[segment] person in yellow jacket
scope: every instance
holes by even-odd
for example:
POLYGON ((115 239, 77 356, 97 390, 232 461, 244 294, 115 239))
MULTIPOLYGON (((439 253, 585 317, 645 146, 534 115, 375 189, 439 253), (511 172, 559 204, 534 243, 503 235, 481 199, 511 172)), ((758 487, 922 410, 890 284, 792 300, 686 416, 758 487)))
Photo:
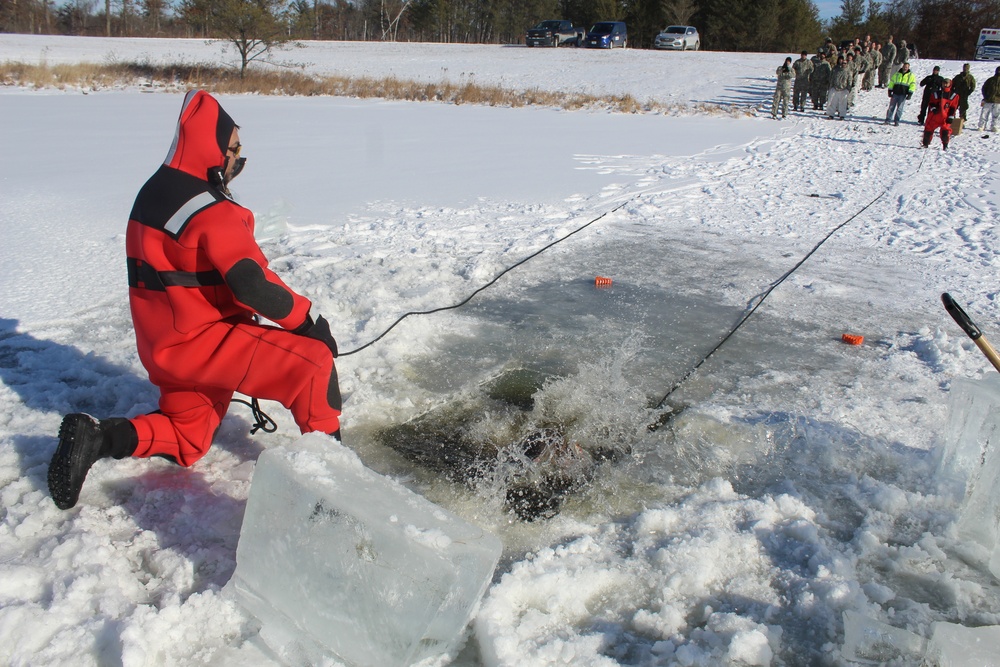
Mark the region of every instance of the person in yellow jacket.
POLYGON ((890 80, 888 93, 890 101, 885 120, 885 124, 892 122, 898 127, 903 113, 906 101, 910 99, 916 88, 916 79, 911 70, 908 62, 903 62, 900 70, 894 74, 890 80))

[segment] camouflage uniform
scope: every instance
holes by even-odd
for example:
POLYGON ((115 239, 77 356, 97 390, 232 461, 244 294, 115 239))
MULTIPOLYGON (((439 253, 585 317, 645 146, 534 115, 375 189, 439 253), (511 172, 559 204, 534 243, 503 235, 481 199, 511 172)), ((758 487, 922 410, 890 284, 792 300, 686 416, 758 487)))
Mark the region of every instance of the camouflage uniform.
POLYGON ((856 48, 854 54, 853 66, 854 70, 854 75, 848 99, 848 107, 852 109, 855 103, 857 94, 862 84, 865 75, 870 64, 869 61, 861 51, 860 48, 856 48))
POLYGON ((825 44, 823 48, 826 54, 827 59, 830 63, 832 67, 836 62, 838 55, 837 47, 833 42, 832 38, 827 38, 825 44))
POLYGON ((896 65, 900 67, 904 63, 909 62, 910 55, 906 40, 901 40, 896 56, 895 61, 896 65))
POLYGON ((807 58, 804 52, 799 59, 793 63, 794 79, 793 108, 798 111, 805 111, 805 104, 809 89, 809 79, 813 69, 813 62, 807 58))
POLYGON ((793 72, 790 62, 791 58, 786 58, 785 63, 776 69, 777 82, 773 98, 772 111, 772 118, 777 118, 779 103, 781 106, 782 119, 786 117, 788 101, 791 94, 791 87, 793 72))
POLYGON ((882 65, 879 71, 879 82, 878 87, 885 88, 894 72, 893 69, 897 50, 890 37, 890 41, 884 46, 882 55, 883 59, 882 65))
POLYGON ((909 62, 909 51, 906 40, 901 40, 891 69, 890 70, 890 81, 893 75, 901 70, 903 64, 909 62))
POLYGON ((876 49, 872 48, 865 53, 870 63, 862 84, 862 89, 868 91, 872 90, 874 86, 876 73, 881 65, 881 55, 876 49))
POLYGON ((824 53, 822 58, 817 56, 812 73, 810 76, 810 92, 812 99, 814 109, 819 110, 823 110, 825 106, 830 86, 830 79, 832 68, 830 64, 827 60, 824 53))
POLYGON ((826 109, 827 116, 832 119, 835 115, 839 115, 842 120, 846 120, 847 110, 847 97, 851 82, 851 72, 843 59, 839 59, 837 66, 832 69, 830 81, 829 98, 829 102, 826 109))
POLYGON ((858 64, 854 57, 854 52, 850 49, 848 49, 845 59, 845 66, 850 75, 848 91, 846 102, 849 111, 853 106, 855 85, 858 73, 858 64))
POLYGON ((962 72, 953 78, 953 85, 954 91, 959 95, 959 107, 960 115, 963 121, 967 119, 968 103, 969 96, 976 91, 976 82, 974 76, 970 73, 970 64, 964 64, 962 72))
POLYGON ((982 109, 979 121, 979 130, 986 130, 989 123, 989 131, 993 132, 997 132, 997 119, 1000 114, 1000 67, 997 67, 994 76, 990 77, 983 83, 981 92, 983 96, 982 109))

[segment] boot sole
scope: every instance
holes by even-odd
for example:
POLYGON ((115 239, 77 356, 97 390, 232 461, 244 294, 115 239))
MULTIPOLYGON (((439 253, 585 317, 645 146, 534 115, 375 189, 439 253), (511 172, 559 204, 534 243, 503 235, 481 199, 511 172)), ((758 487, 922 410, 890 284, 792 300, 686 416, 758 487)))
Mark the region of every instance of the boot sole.
MULTIPOLYGON (((59 444, 50 462, 47 478, 50 494, 57 507, 65 511, 75 506, 87 474, 93 462, 92 452, 85 452, 82 447, 77 446, 83 439, 88 428, 99 432, 97 420, 83 412, 64 416, 59 432, 59 444)), ((99 447, 99 440, 95 437, 95 442, 99 447)))

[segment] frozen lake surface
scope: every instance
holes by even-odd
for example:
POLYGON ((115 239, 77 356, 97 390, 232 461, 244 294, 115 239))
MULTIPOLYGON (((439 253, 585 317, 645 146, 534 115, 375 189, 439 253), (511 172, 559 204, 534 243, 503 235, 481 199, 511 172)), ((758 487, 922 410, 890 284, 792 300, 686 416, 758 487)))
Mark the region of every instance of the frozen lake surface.
MULTIPOLYGON (((540 80, 676 103, 669 114, 617 115, 598 110, 508 109, 340 99, 227 96, 221 102, 241 126, 248 166, 233 187, 238 199, 257 213, 258 237, 274 268, 330 319, 343 351, 371 342, 403 314, 456 304, 512 266, 560 238, 571 236, 511 271, 461 309, 408 318, 375 344, 339 360, 346 440, 364 462, 504 540, 502 562, 455 665, 845 665, 845 612, 863 628, 891 627, 921 647, 963 636, 939 625, 1000 626, 1000 591, 989 565, 990 515, 963 522, 960 484, 937 465, 959 433, 949 406, 987 405, 953 393, 962 378, 988 399, 991 368, 941 308, 940 292, 952 292, 989 335, 999 323, 996 139, 968 129, 943 150, 920 151, 912 106, 901 128, 883 126, 884 92, 863 92, 849 123, 806 112, 780 123, 768 117, 774 70, 786 54, 594 52, 443 45, 325 45, 299 52, 308 69, 435 80, 461 72, 521 90, 540 80), (461 437, 502 446, 530 427, 561 424, 580 445, 617 451, 550 519, 524 523, 504 508, 503 475, 462 483, 399 454, 378 436, 386 430, 446 409, 461 437), (654 405, 722 340, 772 286, 809 255, 734 335, 668 398, 673 417, 648 430, 664 411, 654 405), (496 379, 528 378, 525 384, 498 392, 496 379), (841 343, 844 332, 865 336, 860 347, 841 343), (594 286, 598 274, 614 280, 610 289, 594 286), (703 109, 706 100, 739 113, 703 109)), ((297 430, 281 406, 265 405, 280 426, 277 434, 248 436, 249 414, 233 408, 208 455, 190 470, 155 461, 98 462, 76 509, 60 513, 49 499, 44 479, 62 414, 131 415, 156 409, 157 396, 136 357, 124 283, 124 226, 134 195, 168 150, 181 97, 177 92, 4 89, 0 92, 0 230, 0 382, 0 494, 0 659, 7 664, 267 664, 255 645, 256 627, 220 590, 233 574, 237 539, 257 458, 263 449, 295 443, 297 430)), ((138 58, 210 59, 204 44, 2 36, 0 58, 50 62, 138 58)), ((979 82, 995 67, 972 64, 979 82)), ((916 61, 918 79, 937 63, 916 61)))

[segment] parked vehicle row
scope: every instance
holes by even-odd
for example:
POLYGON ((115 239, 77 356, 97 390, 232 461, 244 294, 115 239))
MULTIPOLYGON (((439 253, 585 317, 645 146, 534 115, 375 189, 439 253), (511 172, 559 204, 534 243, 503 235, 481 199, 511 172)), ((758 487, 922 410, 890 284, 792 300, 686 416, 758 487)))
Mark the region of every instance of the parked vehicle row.
MULTIPOLYGON (((573 26, 570 20, 546 20, 527 30, 526 45, 530 47, 541 46, 556 47, 566 45, 582 46, 592 48, 624 48, 627 44, 627 30, 625 22, 615 21, 605 21, 597 22, 588 30, 573 26)), ((653 45, 655 49, 672 50, 700 50, 700 36, 695 26, 671 25, 657 35, 653 45)))
POLYGON ((572 45, 593 48, 625 48, 627 41, 627 31, 625 22, 611 21, 596 22, 588 31, 573 26, 571 21, 557 20, 547 20, 528 30, 526 37, 526 43, 528 47, 541 46, 548 46, 555 47, 563 45, 572 45))

